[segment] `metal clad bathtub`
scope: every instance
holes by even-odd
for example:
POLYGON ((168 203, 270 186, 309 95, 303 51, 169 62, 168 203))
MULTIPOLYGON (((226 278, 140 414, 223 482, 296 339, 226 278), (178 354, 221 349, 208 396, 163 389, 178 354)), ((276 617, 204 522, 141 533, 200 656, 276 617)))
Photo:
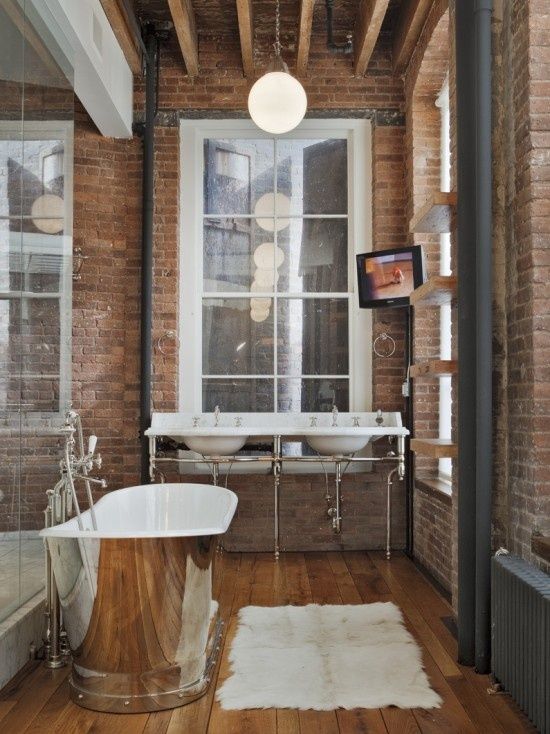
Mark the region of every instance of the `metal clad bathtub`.
POLYGON ((79 530, 76 518, 43 532, 50 552, 73 662, 70 686, 72 700, 85 707, 109 712, 144 712, 176 707, 196 699, 206 691, 219 644, 221 625, 213 592, 214 559, 218 536, 227 530, 238 501, 233 493, 223 488, 197 484, 160 484, 128 488, 109 493, 95 505, 98 531, 91 530, 89 512, 81 514, 85 530, 79 530))

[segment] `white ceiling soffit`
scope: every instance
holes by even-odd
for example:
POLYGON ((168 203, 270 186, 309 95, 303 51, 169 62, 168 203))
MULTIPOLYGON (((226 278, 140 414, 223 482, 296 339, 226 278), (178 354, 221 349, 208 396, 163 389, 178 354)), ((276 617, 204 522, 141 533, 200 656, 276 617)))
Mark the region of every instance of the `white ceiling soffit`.
POLYGON ((100 0, 31 0, 33 6, 55 37, 61 34, 60 45, 71 44, 74 67, 74 91, 103 136, 121 138, 132 138, 133 99, 133 76, 101 5, 100 0))

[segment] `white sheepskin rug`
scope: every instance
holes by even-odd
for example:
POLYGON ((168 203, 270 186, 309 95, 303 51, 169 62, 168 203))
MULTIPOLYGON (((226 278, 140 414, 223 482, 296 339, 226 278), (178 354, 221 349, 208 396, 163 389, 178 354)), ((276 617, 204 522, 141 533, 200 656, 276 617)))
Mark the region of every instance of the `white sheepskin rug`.
POLYGON ((361 605, 320 605, 269 607, 248 606, 240 610, 238 628, 229 656, 232 674, 216 693, 223 709, 285 708, 323 710, 363 708, 380 708, 393 705, 403 708, 433 708, 441 705, 441 699, 431 687, 422 666, 420 648, 406 629, 399 608, 390 602, 361 605))

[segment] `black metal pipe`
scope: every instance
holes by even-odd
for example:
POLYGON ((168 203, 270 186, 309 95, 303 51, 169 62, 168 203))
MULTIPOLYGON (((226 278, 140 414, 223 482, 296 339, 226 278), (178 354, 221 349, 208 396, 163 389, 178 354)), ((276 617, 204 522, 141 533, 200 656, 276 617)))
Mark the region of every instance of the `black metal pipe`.
POLYGON ((476 313, 476 443, 476 574, 475 617, 475 666, 478 673, 487 673, 490 669, 490 635, 491 539, 492 457, 492 204, 491 99, 492 87, 491 64, 491 22, 492 0, 476 0, 474 16, 476 83, 475 90, 476 168, 476 313))
POLYGON ((459 663, 476 666, 477 672, 486 673, 490 667, 490 578, 492 467, 492 208, 491 135, 491 22, 492 0, 462 0, 456 6, 457 132, 458 246, 458 349, 459 361, 458 394, 458 641, 459 663))
POLYGON ((156 99, 158 48, 158 37, 151 31, 146 38, 147 53, 145 59, 145 120, 143 132, 142 213, 141 287, 141 323, 140 346, 140 430, 141 452, 141 481, 145 483, 149 482, 149 467, 148 440, 145 433, 151 422, 152 366, 152 305, 153 267, 153 224, 154 202, 154 130, 156 99))
POLYGON ((326 10, 326 18, 327 40, 326 46, 330 53, 347 55, 353 53, 353 41, 351 35, 348 36, 346 42, 341 44, 334 42, 333 37, 333 12, 334 0, 325 0, 326 10))
POLYGON ((473 275, 476 271, 476 188, 475 77, 474 49, 475 45, 473 17, 475 0, 462 0, 456 4, 456 84, 457 106, 457 230, 458 324, 458 526, 458 659, 461 664, 474 665, 475 633, 476 504, 476 286, 477 280, 473 275))
MULTIPOLYGON (((413 382, 410 378, 410 365, 414 362, 413 341, 412 337, 414 326, 414 309, 410 305, 406 310, 405 349, 406 383, 408 390, 408 394, 405 398, 405 425, 412 434, 414 423, 414 407, 413 382)), ((410 435, 405 439, 406 459, 406 553, 410 558, 414 558, 414 455, 410 448, 410 435)))

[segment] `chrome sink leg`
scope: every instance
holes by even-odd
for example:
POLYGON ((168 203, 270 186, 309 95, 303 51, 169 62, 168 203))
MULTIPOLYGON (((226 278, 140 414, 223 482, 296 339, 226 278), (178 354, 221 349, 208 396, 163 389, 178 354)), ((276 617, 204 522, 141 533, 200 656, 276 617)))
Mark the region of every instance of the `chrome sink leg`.
POLYGON ((391 496, 394 476, 399 474, 399 468, 395 468, 387 475, 387 492, 386 515, 386 558, 388 561, 391 557, 391 496))
POLYGON ((341 462, 337 460, 335 463, 335 505, 333 519, 333 526, 334 532, 338 534, 341 533, 341 483, 342 479, 341 468, 341 462))
POLYGON ((275 560, 279 559, 280 550, 279 525, 279 502, 281 466, 281 436, 274 436, 273 453, 273 465, 274 487, 274 552, 275 560))
POLYGON ((219 470, 220 472, 219 462, 215 461, 213 461, 212 466, 212 474, 213 482, 214 486, 218 486, 219 482, 219 470))

